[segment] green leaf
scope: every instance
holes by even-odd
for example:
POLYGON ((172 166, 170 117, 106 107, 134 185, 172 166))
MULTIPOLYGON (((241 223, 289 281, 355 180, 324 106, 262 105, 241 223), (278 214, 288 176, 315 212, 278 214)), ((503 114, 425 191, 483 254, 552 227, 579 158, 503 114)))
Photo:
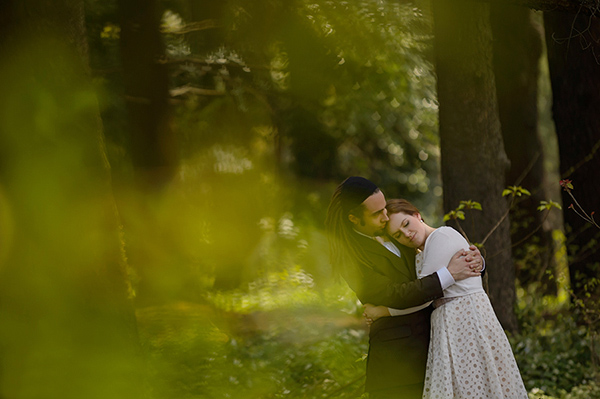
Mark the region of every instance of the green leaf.
POLYGON ((369 354, 363 354, 360 358, 356 359, 355 363, 356 362, 358 362, 365 361, 367 359, 368 355, 369 354))
POLYGON ((505 196, 512 195, 513 197, 518 196, 524 196, 522 195, 530 196, 531 194, 528 190, 520 186, 509 186, 502 192, 502 196, 505 196))
POLYGON ((464 208, 469 209, 482 210, 481 204, 479 202, 471 200, 467 200, 469 201, 461 201, 461 206, 459 206, 459 209, 463 209, 464 208))
POLYGON ((446 222, 444 221, 459 219, 463 220, 465 219, 464 212, 459 210, 453 210, 444 215, 443 221, 446 222))
POLYGON ((540 201, 540 205, 537 208, 537 210, 542 211, 546 210, 550 210, 552 208, 556 208, 560 210, 562 210, 562 209, 561 205, 555 202, 550 200, 551 201, 540 201))

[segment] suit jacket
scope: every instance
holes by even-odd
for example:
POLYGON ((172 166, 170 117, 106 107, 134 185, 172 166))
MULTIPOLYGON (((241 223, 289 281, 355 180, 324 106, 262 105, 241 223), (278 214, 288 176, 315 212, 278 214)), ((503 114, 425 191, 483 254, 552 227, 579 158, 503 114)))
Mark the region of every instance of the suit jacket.
MULTIPOLYGON (((386 391, 395 392, 401 398, 406 388, 406 397, 410 396, 408 392, 418 392, 413 396, 421 398, 429 340, 429 317, 432 310, 431 306, 420 311, 405 316, 385 317, 374 322, 370 328, 369 341, 369 353, 367 361, 367 372, 366 391, 373 393, 386 391)), ((377 241, 360 235, 357 242, 364 250, 369 260, 368 265, 356 262, 341 273, 362 303, 368 303, 402 309, 419 305, 443 296, 443 293, 437 273, 418 280, 416 275, 414 250, 397 244, 401 254, 401 258, 395 255, 377 241)))

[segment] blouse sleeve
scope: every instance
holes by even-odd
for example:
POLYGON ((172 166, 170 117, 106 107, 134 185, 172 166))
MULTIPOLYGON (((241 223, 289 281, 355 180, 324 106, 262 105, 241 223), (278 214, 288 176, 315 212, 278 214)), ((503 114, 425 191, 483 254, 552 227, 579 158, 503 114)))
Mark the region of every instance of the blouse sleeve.
POLYGON ((423 255, 423 266, 419 276, 429 275, 448 265, 452 257, 457 251, 469 248, 469 245, 462 235, 452 228, 448 227, 440 227, 430 234, 426 242, 423 255))

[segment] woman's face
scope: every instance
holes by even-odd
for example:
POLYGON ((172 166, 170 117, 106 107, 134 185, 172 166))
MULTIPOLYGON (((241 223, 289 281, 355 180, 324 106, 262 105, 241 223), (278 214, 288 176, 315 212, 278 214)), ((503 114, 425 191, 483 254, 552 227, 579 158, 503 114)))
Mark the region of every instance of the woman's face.
POLYGON ((427 236, 426 225, 421 221, 421 217, 419 213, 412 215, 401 212, 397 213, 389 214, 389 221, 386 228, 389 235, 403 245, 409 247, 423 249, 427 236))

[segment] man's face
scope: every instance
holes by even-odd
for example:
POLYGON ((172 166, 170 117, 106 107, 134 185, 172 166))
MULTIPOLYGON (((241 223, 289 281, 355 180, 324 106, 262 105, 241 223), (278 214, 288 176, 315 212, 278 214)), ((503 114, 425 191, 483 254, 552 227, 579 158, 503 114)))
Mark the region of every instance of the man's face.
POLYGON ((388 220, 387 211, 385 208, 386 202, 384 195, 381 191, 377 191, 377 192, 368 197, 362 204, 363 213, 361 218, 354 215, 349 216, 350 221, 354 224, 354 228, 358 231, 369 236, 383 235, 388 220))

